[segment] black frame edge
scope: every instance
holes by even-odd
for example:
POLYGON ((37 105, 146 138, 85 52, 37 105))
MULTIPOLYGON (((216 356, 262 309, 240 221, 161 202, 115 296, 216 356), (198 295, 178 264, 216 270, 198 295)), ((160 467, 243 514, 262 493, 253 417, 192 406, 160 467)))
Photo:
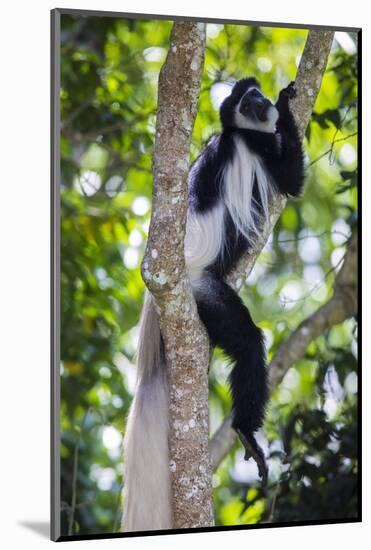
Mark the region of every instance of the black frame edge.
POLYGON ((50 386, 51 400, 51 420, 50 424, 51 446, 51 458, 50 473, 51 479, 50 502, 50 539, 56 541, 60 539, 60 382, 59 378, 60 348, 60 289, 59 285, 60 275, 60 204, 59 197, 60 155, 60 141, 59 137, 60 119, 60 104, 59 100, 60 80, 60 10, 54 8, 51 12, 51 40, 50 44, 51 66, 51 81, 50 85, 51 101, 51 116, 50 120, 51 130, 50 171, 51 179, 50 186, 51 208, 51 239, 50 243, 51 263, 51 308, 50 312, 51 320, 51 382, 50 386))
POLYGON ((123 533, 103 533, 80 535, 70 535, 72 536, 63 535, 59 537, 58 542, 68 542, 82 540, 95 540, 125 538, 131 538, 173 535, 179 535, 199 533, 234 531, 244 531, 264 529, 310 526, 347 524, 352 523, 360 523, 362 520, 359 517, 355 518, 343 518, 320 520, 308 520, 267 524, 238 525, 234 526, 218 526, 202 528, 176 529, 152 531, 133 532, 123 533))

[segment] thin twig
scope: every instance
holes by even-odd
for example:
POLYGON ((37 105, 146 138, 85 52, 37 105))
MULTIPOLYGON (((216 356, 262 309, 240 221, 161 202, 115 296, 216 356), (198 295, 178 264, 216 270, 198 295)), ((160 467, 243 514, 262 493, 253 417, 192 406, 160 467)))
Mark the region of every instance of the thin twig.
POLYGON ((295 299, 285 298, 280 298, 280 301, 283 307, 287 304, 292 303, 298 303, 303 301, 310 297, 314 291, 318 290, 324 283, 331 273, 332 273, 338 269, 343 261, 345 256, 345 253, 340 260, 325 273, 324 277, 315 283, 309 291, 299 298, 295 299))
POLYGON ((343 126, 349 112, 352 106, 352 102, 351 104, 349 104, 343 117, 341 120, 339 127, 336 128, 332 141, 331 147, 331 151, 329 157, 329 161, 331 165, 333 162, 332 158, 334 146, 336 142, 336 137, 338 133, 343 126))
POLYGON ((78 471, 79 451, 82 435, 82 434, 87 416, 90 411, 90 406, 85 413, 82 421, 79 433, 77 440, 75 444, 74 453, 73 469, 72 484, 72 491, 71 504, 69 508, 68 527, 68 534, 70 537, 73 533, 74 521, 76 508, 77 492, 77 475, 78 471))
POLYGON ((136 123, 144 120, 148 120, 151 115, 155 114, 155 110, 150 111, 127 120, 119 120, 115 122, 98 129, 96 131, 83 133, 78 131, 70 131, 65 129, 70 125, 71 120, 67 119, 66 120, 62 127, 62 133, 66 138, 75 143, 94 142, 101 136, 109 134, 119 130, 123 130, 131 128, 136 123))
POLYGON ((62 121, 61 126, 63 130, 67 127, 83 112, 93 103, 95 96, 95 92, 90 96, 83 102, 79 105, 71 112, 69 116, 66 117, 64 121, 62 121))
MULTIPOLYGON (((90 406, 86 411, 83 417, 79 430, 79 434, 75 444, 74 453, 72 487, 71 505, 65 503, 65 508, 68 514, 68 534, 69 536, 73 534, 74 519, 76 510, 85 506, 95 499, 95 492, 91 498, 81 503, 77 504, 77 480, 79 456, 80 445, 85 426, 86 420, 90 412, 97 414, 100 419, 101 425, 105 425, 106 421, 104 414, 97 408, 90 406)), ((90 429, 94 427, 93 423, 90 429)))
POLYGON ((357 131, 340 138, 339 138, 333 141, 331 146, 328 150, 312 161, 308 164, 308 168, 314 164, 324 157, 330 153, 331 154, 333 150, 334 144, 337 143, 344 141, 358 134, 358 132, 357 131))
MULTIPOLYGON (((338 230, 327 230, 317 234, 310 234, 295 238, 291 239, 278 239, 277 242, 279 244, 291 242, 296 242, 312 238, 320 238, 326 235, 339 235, 343 237, 347 240, 349 239, 349 235, 346 234, 338 230)), ((269 245, 273 243, 267 242, 268 246, 269 245)))

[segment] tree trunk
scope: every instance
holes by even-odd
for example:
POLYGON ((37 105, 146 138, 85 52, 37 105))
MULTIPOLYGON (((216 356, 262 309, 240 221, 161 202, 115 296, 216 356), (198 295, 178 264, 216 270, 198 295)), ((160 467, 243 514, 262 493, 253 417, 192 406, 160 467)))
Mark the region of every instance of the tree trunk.
POLYGON ((206 332, 197 315, 197 310, 185 269, 184 244, 188 196, 188 174, 189 152, 197 107, 204 61, 205 35, 205 23, 177 22, 173 26, 169 51, 159 77, 158 108, 153 165, 153 192, 152 213, 147 248, 142 264, 143 277, 156 302, 165 349, 170 395, 170 461, 169 466, 172 477, 173 507, 173 528, 207 527, 213 525, 212 478, 208 447, 209 431, 207 366, 210 359, 209 344, 206 332))

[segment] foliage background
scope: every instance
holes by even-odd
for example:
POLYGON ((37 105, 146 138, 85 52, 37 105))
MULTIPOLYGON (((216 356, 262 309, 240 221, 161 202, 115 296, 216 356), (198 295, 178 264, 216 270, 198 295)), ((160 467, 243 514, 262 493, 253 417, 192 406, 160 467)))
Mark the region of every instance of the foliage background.
MULTIPOLYGON (((138 271, 149 223, 151 188, 151 155, 154 137, 158 75, 168 47, 171 22, 63 15, 61 39, 61 378, 61 446, 62 534, 118 532, 120 526, 122 476, 122 437, 135 382, 133 359, 144 286, 138 271)), ((357 319, 351 319, 329 330, 309 346, 305 357, 290 369, 279 387, 273 393, 260 441, 269 457, 270 477, 267 495, 262 493, 254 462, 244 462, 242 449, 238 444, 215 473, 213 478, 216 525, 230 525, 320 519, 357 517, 357 319)), ((305 192, 300 200, 290 201, 242 293, 255 320, 265 330, 269 359, 292 330, 331 296, 333 279, 345 251, 344 244, 357 223, 357 71, 356 34, 336 33, 332 51, 306 139, 308 165, 305 192)), ((191 154, 193 160, 211 134, 219 130, 218 105, 236 79, 252 74, 258 77, 266 94, 275 99, 280 89, 293 79, 306 37, 306 30, 215 24, 208 24, 206 61, 191 154)), ((231 404, 227 383, 229 366, 216 350, 210 374, 210 400, 211 432, 215 431, 231 404)))

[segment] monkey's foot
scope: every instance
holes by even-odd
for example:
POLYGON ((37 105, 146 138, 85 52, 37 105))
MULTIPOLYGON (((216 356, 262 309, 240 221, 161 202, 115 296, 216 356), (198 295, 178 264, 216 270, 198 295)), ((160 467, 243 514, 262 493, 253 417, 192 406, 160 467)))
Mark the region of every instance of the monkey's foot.
POLYGON ((254 435, 245 436, 239 429, 235 429, 245 449, 245 454, 244 459, 247 461, 252 457, 255 461, 257 465, 259 474, 262 480, 263 489, 267 486, 268 474, 268 469, 263 451, 256 441, 254 435))

